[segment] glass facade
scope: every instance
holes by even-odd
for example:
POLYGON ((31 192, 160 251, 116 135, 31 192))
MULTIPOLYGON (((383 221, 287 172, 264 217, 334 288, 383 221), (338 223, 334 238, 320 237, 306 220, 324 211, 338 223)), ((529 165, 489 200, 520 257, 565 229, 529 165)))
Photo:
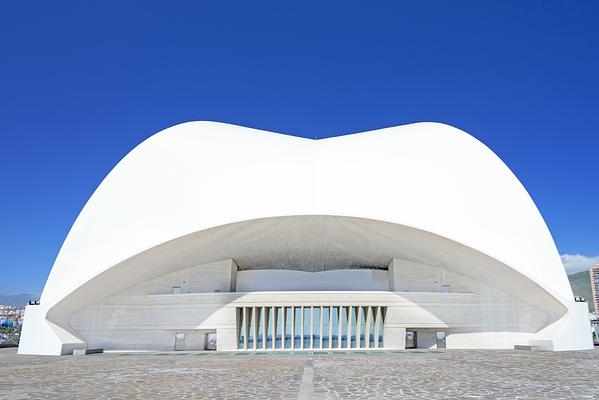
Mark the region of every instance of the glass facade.
POLYGON ((382 306, 329 305, 325 306, 265 306, 237 307, 238 348, 245 350, 343 349, 357 349, 384 348, 384 327, 386 307, 382 306))

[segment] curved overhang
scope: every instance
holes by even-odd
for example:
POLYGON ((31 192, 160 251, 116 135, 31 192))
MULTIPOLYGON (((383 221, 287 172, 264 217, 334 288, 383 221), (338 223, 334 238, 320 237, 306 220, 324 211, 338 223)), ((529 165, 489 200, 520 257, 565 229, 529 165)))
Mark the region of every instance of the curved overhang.
POLYGON ((48 319, 76 335, 69 325, 69 317, 84 307, 135 285, 174 271, 232 258, 240 269, 290 269, 311 272, 366 266, 386 268, 393 259, 401 259, 450 271, 494 287, 542 310, 548 315, 548 325, 558 320, 567 310, 551 292, 519 271, 481 252, 439 235, 402 225, 360 218, 337 216, 288 216, 245 221, 216 227, 186 235, 156 246, 110 267, 81 286, 49 310, 48 319))
POLYGON ((342 215, 391 222, 438 234, 494 257, 553 291, 555 296, 569 302, 572 294, 557 251, 542 217, 523 187, 501 160, 479 141, 459 130, 442 124, 422 123, 320 140, 304 139, 225 124, 195 122, 175 126, 151 137, 128 154, 105 179, 83 209, 61 249, 40 300, 49 308, 81 285, 122 260, 177 237, 231 223, 280 216, 307 215, 342 215))

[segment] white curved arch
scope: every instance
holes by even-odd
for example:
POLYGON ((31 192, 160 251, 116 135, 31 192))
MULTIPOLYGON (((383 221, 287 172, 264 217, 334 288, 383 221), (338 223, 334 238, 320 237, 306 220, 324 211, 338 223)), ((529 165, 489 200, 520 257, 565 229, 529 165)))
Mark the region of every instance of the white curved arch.
POLYGON ((151 137, 132 150, 107 176, 85 206, 65 240, 44 289, 40 307, 47 312, 84 285, 127 259, 174 239, 223 225, 275 217, 302 216, 344 216, 385 222, 413 228, 452 240, 497 260, 533 281, 570 310, 573 296, 556 247, 539 212, 523 186, 499 158, 475 138, 453 127, 436 123, 420 123, 319 140, 305 139, 215 122, 190 122, 167 129, 151 137))

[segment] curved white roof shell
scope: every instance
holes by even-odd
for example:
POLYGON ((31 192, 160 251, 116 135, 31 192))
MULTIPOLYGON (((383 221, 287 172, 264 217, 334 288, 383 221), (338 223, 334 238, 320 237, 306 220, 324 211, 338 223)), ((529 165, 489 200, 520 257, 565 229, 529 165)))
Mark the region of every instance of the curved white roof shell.
MULTIPOLYGON (((420 123, 318 140, 307 139, 215 122, 188 122, 161 131, 136 147, 110 172, 86 204, 60 250, 40 300, 50 320, 62 326, 60 315, 98 299, 100 286, 94 288, 92 282, 102 282, 103 296, 137 280, 108 278, 115 267, 129 268, 129 276, 145 274, 143 265, 124 267, 127 261, 184 237, 176 246, 188 256, 211 248, 215 257, 235 258, 240 268, 283 267, 316 270, 355 265, 386 266, 392 257, 413 257, 438 252, 429 262, 464 265, 460 247, 470 249, 514 274, 523 275, 567 310, 573 295, 550 232, 530 196, 508 167, 486 146, 461 130, 440 123, 420 123), (431 244, 436 236, 450 240, 454 247, 431 244), (278 217, 299 218, 292 229, 278 217), (372 239, 355 246, 355 234, 372 239), (214 244, 233 239, 216 250, 214 244)), ((494 274, 501 270, 488 268, 494 274)))

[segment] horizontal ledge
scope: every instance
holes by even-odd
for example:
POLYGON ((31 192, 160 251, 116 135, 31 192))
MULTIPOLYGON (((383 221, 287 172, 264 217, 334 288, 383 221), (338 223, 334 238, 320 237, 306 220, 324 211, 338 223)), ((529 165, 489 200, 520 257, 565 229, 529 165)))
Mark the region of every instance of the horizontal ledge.
POLYGON ((159 294, 153 294, 145 295, 145 297, 174 297, 197 296, 223 296, 246 295, 278 295, 301 294, 337 294, 360 295, 372 294, 393 295, 422 295, 449 296, 462 295, 475 296, 475 293, 463 292, 434 292, 412 291, 253 291, 251 292, 203 292, 181 293, 175 294, 171 293, 159 294))

